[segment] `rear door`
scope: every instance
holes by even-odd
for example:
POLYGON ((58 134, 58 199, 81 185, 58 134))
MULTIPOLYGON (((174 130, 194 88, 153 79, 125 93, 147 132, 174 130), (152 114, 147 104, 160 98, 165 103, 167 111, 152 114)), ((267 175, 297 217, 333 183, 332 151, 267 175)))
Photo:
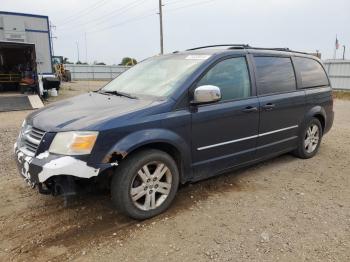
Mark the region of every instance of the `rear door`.
POLYGON ((252 90, 252 82, 249 73, 246 56, 228 58, 220 61, 211 67, 198 82, 195 87, 206 85, 214 85, 220 88, 222 96, 221 101, 210 104, 196 106, 192 115, 192 149, 193 167, 194 173, 197 179, 213 175, 218 172, 239 164, 244 163, 254 158, 255 154, 258 130, 259 116, 258 108, 259 104, 257 98, 252 90))
POLYGON ((254 56, 255 69, 260 110, 260 116, 259 133, 257 149, 257 157, 262 158, 266 156, 281 153, 279 152, 290 150, 296 147, 299 127, 303 119, 305 111, 305 91, 297 89, 296 77, 291 57, 285 56, 254 56))
POLYGON ((333 105, 332 90, 330 85, 329 80, 323 67, 320 62, 314 59, 305 57, 294 57, 293 61, 299 74, 301 82, 300 88, 305 90, 306 98, 306 112, 310 112, 314 107, 319 106, 324 109, 325 113, 325 123, 322 123, 326 129, 323 131, 328 131, 328 128, 332 125, 333 117, 333 105))

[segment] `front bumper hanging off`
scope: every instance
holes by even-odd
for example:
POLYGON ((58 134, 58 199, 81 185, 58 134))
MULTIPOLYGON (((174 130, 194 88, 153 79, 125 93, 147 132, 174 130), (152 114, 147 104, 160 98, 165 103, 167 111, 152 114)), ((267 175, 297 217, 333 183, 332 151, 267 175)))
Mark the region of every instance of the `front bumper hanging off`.
POLYGON ((36 156, 29 156, 15 144, 14 148, 15 152, 15 158, 19 172, 27 183, 27 184, 34 189, 37 185, 42 194, 46 192, 42 185, 51 179, 50 178, 54 178, 61 183, 67 184, 68 182, 62 180, 62 176, 77 178, 89 178, 98 176, 102 168, 97 167, 88 166, 86 161, 70 156, 50 154, 48 150, 36 156))

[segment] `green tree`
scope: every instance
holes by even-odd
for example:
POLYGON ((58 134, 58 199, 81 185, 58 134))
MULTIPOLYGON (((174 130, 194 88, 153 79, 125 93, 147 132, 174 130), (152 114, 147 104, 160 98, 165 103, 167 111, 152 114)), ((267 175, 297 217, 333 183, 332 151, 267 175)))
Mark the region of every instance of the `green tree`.
POLYGON ((137 60, 133 58, 128 57, 124 57, 119 65, 128 66, 132 66, 137 64, 137 60))

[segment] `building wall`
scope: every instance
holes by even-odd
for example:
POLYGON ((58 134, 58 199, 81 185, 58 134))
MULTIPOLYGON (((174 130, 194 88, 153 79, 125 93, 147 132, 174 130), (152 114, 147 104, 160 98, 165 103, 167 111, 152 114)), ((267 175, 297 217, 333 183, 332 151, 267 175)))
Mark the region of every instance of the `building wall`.
POLYGON ((5 12, 0 11, 0 41, 22 42, 35 44, 36 53, 38 66, 38 73, 48 74, 52 73, 51 58, 51 47, 48 18, 47 16, 34 15, 17 13, 5 12))
POLYGON ((333 89, 350 90, 350 60, 325 60, 324 63, 327 72, 330 78, 330 79, 333 89))
POLYGON ((98 65, 83 65, 69 64, 65 64, 65 69, 70 70, 72 76, 72 80, 110 80, 115 78, 116 77, 121 73, 128 69, 130 67, 120 66, 98 65))

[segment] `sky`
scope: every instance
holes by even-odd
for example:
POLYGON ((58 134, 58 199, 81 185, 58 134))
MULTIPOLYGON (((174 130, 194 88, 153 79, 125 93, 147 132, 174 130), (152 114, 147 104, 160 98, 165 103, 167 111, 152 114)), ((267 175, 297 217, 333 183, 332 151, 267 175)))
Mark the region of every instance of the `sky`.
MULTIPOLYGON (((314 52, 318 49, 322 54, 322 59, 333 58, 336 34, 341 48, 336 52, 339 59, 342 55, 342 46, 345 45, 347 58, 350 58, 350 0, 163 0, 164 46, 165 53, 187 49, 193 47, 214 44, 247 44, 260 47, 287 47, 299 51, 314 52)), ((54 38, 54 54, 68 57, 70 61, 77 62, 79 49, 80 61, 91 63, 95 61, 110 64, 119 64, 122 58, 127 56, 141 60, 160 53, 158 0, 62 0, 58 1, 38 0, 25 1, 21 0, 1 0, 0 11, 7 11, 47 15, 54 26, 52 30, 54 38)))

